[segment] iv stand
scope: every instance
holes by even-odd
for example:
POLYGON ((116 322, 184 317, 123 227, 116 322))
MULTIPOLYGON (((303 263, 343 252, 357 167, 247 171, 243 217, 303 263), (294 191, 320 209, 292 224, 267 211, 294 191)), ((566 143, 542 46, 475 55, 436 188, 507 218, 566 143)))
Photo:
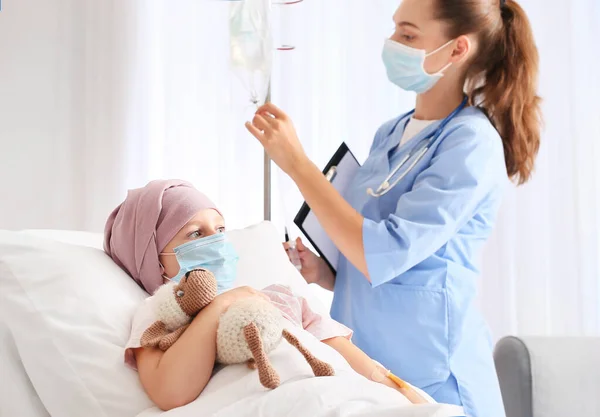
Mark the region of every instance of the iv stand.
MULTIPOLYGON (((272 216, 272 204, 271 193, 272 189, 271 166, 271 160, 265 150, 264 154, 263 169, 263 207, 264 220, 270 221, 272 216)), ((291 5, 303 2, 303 0, 283 0, 281 1, 273 1, 272 4, 283 5, 291 5)), ((269 80, 265 103, 271 103, 271 80, 269 80)), ((292 46, 287 45, 277 48, 279 50, 291 50, 295 48, 292 46)), ((228 0, 231 1, 245 1, 243 0, 228 0)))
MULTIPOLYGON (((271 174, 271 160, 266 151, 264 153, 263 182, 264 203, 264 220, 269 221, 271 220, 271 191, 272 187, 271 174)), ((269 80, 266 98, 264 103, 271 103, 271 81, 269 80)))
MULTIPOLYGON (((265 151, 264 156, 263 178, 264 184, 263 192, 264 194, 264 220, 270 221, 272 216, 272 198, 271 200, 272 182, 271 169, 272 167, 271 160, 265 151)), ((272 1, 272 4, 283 5, 294 5, 303 2, 303 0, 283 0, 281 1, 272 1)), ((268 85, 267 93, 265 103, 271 103, 271 88, 272 84, 270 78, 268 85)), ((283 45, 277 49, 281 51, 286 51, 295 49, 295 46, 283 45)))

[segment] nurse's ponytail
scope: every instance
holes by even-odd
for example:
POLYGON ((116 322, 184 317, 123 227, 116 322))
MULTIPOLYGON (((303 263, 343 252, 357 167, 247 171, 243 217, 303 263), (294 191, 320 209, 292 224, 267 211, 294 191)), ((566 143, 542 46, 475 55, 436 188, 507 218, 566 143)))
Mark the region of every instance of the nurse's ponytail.
POLYGON ((438 0, 439 12, 438 18, 447 22, 450 28, 449 38, 454 38, 466 34, 477 34, 479 42, 479 48, 471 63, 467 77, 466 91, 472 104, 483 109, 499 132, 502 138, 508 175, 519 184, 525 183, 530 177, 534 167, 534 162, 540 146, 541 115, 540 104, 541 99, 537 94, 538 66, 538 53, 529 21, 523 9, 514 0, 438 0))

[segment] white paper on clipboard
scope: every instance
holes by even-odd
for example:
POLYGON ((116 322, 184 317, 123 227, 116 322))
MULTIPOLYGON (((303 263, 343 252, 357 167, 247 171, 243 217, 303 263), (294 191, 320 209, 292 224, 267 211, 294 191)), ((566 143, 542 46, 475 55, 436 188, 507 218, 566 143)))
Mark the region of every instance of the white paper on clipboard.
MULTIPOLYGON (((313 246, 326 261, 334 272, 336 270, 340 256, 340 252, 321 226, 313 211, 305 204, 296 217, 295 222, 313 246)), ((358 170, 360 165, 345 143, 343 143, 334 155, 323 172, 334 187, 339 192, 343 195, 352 181, 358 170)))

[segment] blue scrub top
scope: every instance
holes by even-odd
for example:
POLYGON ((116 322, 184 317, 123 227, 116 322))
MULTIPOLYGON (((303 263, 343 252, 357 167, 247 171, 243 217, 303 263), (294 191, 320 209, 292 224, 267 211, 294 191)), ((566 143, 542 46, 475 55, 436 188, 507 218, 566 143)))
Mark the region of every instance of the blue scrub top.
POLYGON ((469 107, 462 110, 447 126, 422 159, 399 184, 384 196, 375 198, 366 193, 367 188, 376 189, 402 158, 422 139, 436 130, 440 122, 435 123, 398 148, 408 118, 402 116, 383 125, 377 132, 368 158, 343 197, 364 216, 363 241, 371 283, 344 256, 339 260, 331 316, 354 330, 354 343, 401 378, 421 388, 440 402, 462 405, 469 417, 499 417, 505 415, 493 359, 493 345, 486 323, 474 305, 480 251, 492 230, 504 190, 508 181, 501 138, 487 117, 477 108, 469 107))

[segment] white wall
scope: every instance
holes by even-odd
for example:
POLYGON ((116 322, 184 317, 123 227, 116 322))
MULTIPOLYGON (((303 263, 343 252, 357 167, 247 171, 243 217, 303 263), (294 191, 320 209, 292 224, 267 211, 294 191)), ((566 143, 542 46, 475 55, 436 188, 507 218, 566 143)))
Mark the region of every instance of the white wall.
POLYGON ((71 7, 74 1, 52 2, 27 0, 3 1, 3 9, 0 13, 0 150, 1 154, 0 175, 2 182, 2 191, 0 199, 0 228, 41 227, 76 227, 80 226, 74 207, 82 186, 71 174, 73 160, 72 155, 79 151, 73 147, 72 137, 81 136, 81 103, 83 99, 81 62, 82 58, 81 37, 72 35, 81 29, 70 15, 77 12, 71 7))
POLYGON ((0 19, 0 176, 4 185, 0 200, 0 228, 54 228, 101 231, 108 214, 124 197, 127 189, 138 187, 155 178, 180 178, 189 180, 212 197, 226 214, 230 227, 239 227, 262 220, 262 150, 243 128, 244 117, 232 103, 249 110, 248 99, 228 70, 227 3, 186 0, 170 3, 159 0, 4 0, 0 19))
POLYGON ((129 157, 126 144, 128 109, 127 85, 131 82, 128 68, 135 46, 136 17, 132 12, 136 1, 101 0, 4 0, 0 20, 0 174, 3 188, 0 200, 0 228, 14 229, 27 228, 55 228, 100 231, 109 212, 124 197, 129 157))

